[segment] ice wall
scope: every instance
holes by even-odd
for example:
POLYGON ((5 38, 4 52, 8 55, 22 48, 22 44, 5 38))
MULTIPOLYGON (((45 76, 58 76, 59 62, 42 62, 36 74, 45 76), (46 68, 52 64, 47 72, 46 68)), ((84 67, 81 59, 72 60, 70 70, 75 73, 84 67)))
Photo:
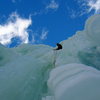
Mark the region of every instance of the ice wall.
POLYGON ((87 21, 84 30, 78 32, 72 37, 67 40, 62 41, 61 44, 63 45, 63 49, 58 51, 54 51, 52 47, 45 45, 28 45, 30 44, 20 46, 15 48, 5 48, 4 46, 0 45, 0 100, 100 100, 100 69, 100 27, 100 16, 98 13, 97 15, 90 17, 87 21))
POLYGON ((61 42, 62 46, 63 44, 63 48, 62 50, 57 52, 56 64, 56 68, 54 69, 50 72, 50 76, 48 80, 48 84, 49 90, 51 95, 50 95, 42 99, 45 100, 100 100, 100 70, 99 72, 100 68, 100 16, 99 14, 94 16, 87 20, 84 30, 82 31, 77 32, 75 35, 67 40, 61 42))
MULTIPOLYGON (((87 65, 72 63, 74 64, 67 64, 56 68, 51 71, 49 81, 48 79, 48 84, 49 90, 51 95, 49 96, 50 100, 99 100, 100 98, 100 71, 98 71, 95 69, 89 66, 85 66, 87 65)), ((47 95, 44 100, 49 100, 47 95)))
POLYGON ((47 84, 46 84, 48 77, 48 72, 52 69, 50 68, 54 67, 52 55, 53 55, 51 49, 52 51, 51 47, 42 45, 32 46, 34 45, 23 45, 16 48, 11 48, 9 49, 2 46, 0 48, 1 53, 0 54, 0 100, 41 100, 41 98, 47 91, 47 84))
POLYGON ((97 14, 97 15, 90 17, 86 22, 86 23, 85 27, 83 31, 79 31, 72 37, 71 37, 67 40, 61 42, 63 46, 63 50, 61 51, 59 51, 57 59, 56 66, 59 66, 63 64, 78 63, 82 63, 90 66, 97 67, 95 68, 100 69, 100 14, 97 14))

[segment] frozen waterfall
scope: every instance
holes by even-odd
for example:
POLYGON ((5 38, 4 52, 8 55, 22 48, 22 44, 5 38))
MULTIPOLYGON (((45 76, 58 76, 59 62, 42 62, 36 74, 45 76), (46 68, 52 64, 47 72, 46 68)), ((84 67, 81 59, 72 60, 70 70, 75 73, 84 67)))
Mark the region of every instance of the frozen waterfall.
POLYGON ((52 47, 45 45, 34 45, 24 44, 14 48, 7 48, 2 45, 0 45, 0 100, 100 100, 100 14, 96 14, 98 15, 91 16, 87 21, 83 31, 78 32, 73 36, 68 39, 61 42, 62 46, 63 44, 63 49, 58 51, 54 51, 52 47))

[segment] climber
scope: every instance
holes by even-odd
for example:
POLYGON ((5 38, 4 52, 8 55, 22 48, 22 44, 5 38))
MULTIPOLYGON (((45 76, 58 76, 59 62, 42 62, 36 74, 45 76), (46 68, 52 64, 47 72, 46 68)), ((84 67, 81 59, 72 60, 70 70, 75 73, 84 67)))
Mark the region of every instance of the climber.
POLYGON ((58 50, 62 49, 62 45, 58 43, 55 45, 59 46, 55 49, 53 50, 58 50))

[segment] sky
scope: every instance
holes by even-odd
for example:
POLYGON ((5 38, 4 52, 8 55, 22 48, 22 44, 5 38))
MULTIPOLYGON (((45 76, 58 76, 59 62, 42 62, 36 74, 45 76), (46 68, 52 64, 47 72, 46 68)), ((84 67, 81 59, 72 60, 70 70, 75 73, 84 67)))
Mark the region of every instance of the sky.
POLYGON ((100 0, 1 0, 0 3, 0 43, 5 46, 8 47, 15 47, 22 44, 44 44, 52 46, 55 46, 57 42, 58 43, 62 41, 67 39, 72 36, 78 31, 80 31, 84 29, 84 26, 87 19, 91 16, 95 14, 100 14, 100 0))

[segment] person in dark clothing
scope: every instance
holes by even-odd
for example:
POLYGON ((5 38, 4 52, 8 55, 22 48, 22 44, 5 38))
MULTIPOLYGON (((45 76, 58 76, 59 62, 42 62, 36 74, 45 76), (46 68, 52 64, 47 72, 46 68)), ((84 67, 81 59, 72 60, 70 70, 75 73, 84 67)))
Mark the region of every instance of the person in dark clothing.
POLYGON ((62 49, 62 45, 58 43, 57 44, 56 43, 57 47, 56 49, 53 50, 58 50, 62 49))

